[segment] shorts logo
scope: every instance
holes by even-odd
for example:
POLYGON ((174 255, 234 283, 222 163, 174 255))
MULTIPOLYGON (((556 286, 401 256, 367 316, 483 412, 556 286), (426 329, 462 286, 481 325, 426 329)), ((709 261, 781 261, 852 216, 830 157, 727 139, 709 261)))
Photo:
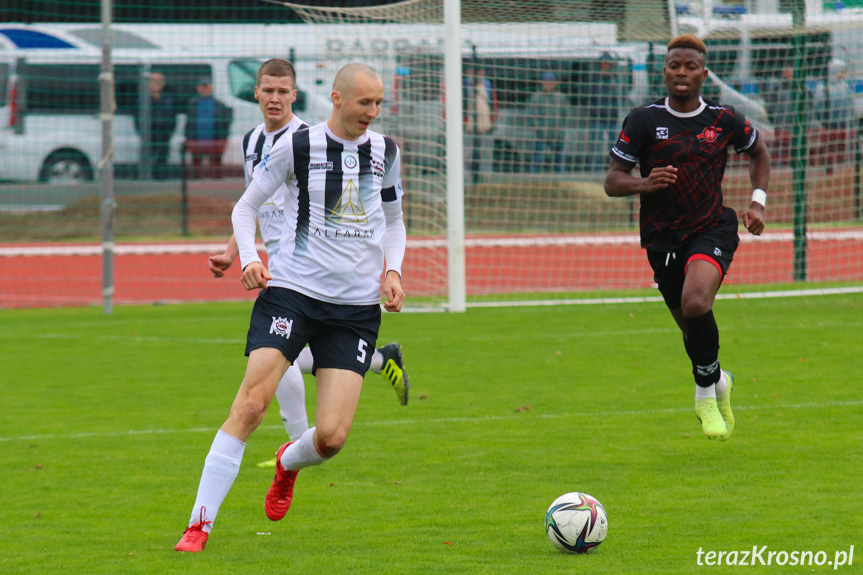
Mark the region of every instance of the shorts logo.
POLYGON ((279 318, 273 317, 273 319, 269 333, 283 336, 287 339, 290 337, 293 321, 280 317, 279 318))
POLYGON ((656 136, 655 136, 657 140, 664 140, 668 139, 669 135, 668 128, 666 127, 656 127, 656 136))
POLYGON ((719 247, 715 247, 714 250, 714 255, 718 257, 720 257, 722 256, 722 252, 720 248, 719 247))

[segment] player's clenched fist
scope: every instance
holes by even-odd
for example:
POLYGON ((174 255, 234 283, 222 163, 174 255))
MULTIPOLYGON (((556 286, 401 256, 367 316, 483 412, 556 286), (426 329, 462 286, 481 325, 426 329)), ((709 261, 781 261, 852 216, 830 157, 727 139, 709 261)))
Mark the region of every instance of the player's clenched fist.
POLYGON ((670 185, 675 183, 677 179, 677 168, 670 165, 663 167, 659 167, 652 169, 648 177, 644 179, 642 193, 648 193, 657 191, 666 188, 670 185))
POLYGON ((267 270, 261 262, 251 262, 244 270, 241 277, 241 283, 246 290, 262 289, 267 287, 267 282, 272 279, 267 270))
POLYGON ((756 202, 752 202, 747 210, 743 213, 743 223, 747 230, 754 235, 761 235, 765 229, 764 214, 764 207, 756 202))

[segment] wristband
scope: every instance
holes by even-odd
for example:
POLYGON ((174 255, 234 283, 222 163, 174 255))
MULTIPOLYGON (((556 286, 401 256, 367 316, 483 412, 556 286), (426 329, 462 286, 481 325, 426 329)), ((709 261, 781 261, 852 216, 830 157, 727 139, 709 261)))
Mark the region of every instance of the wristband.
POLYGON ((751 202, 755 202, 760 204, 761 206, 766 207, 766 192, 761 189, 754 189, 752 195, 751 202))

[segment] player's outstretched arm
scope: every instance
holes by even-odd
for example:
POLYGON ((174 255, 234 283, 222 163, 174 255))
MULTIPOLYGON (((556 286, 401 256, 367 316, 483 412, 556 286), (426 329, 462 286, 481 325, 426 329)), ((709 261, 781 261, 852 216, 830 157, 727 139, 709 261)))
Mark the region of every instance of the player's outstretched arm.
POLYGON ((610 168, 606 176, 604 187, 606 194, 611 197, 622 197, 645 193, 652 193, 666 188, 677 181, 677 168, 670 166, 654 168, 647 178, 634 177, 630 173, 632 168, 612 159, 610 168))
MULTIPOLYGON (((764 191, 768 190, 770 175, 770 159, 769 152, 765 144, 759 139, 750 151, 746 152, 749 157, 749 171, 750 179, 753 189, 764 191)), ((754 235, 761 235, 765 228, 764 204, 757 201, 754 194, 749 206, 743 214, 743 223, 747 230, 754 235)))
POLYGON ((401 284, 401 277, 396 271, 390 270, 386 274, 383 286, 383 292, 387 300, 384 304, 386 311, 391 312, 400 312, 406 296, 401 284))
POLYGON ((230 267, 239 254, 235 236, 232 235, 224 252, 220 254, 213 255, 208 258, 208 263, 209 269, 215 278, 220 278, 224 276, 224 272, 230 267))

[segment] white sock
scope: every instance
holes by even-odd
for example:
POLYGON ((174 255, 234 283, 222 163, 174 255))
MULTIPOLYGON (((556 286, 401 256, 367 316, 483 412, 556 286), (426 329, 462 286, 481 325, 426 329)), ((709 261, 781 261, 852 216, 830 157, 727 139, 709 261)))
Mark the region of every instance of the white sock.
POLYGON ((288 447, 283 454, 281 460, 281 464, 285 469, 294 470, 299 470, 307 467, 321 464, 325 459, 316 450, 313 439, 315 428, 313 427, 304 432, 299 441, 295 442, 288 447))
POLYGON ((313 356, 311 351, 309 347, 305 347, 300 353, 296 360, 293 364, 298 366, 303 374, 311 374, 313 367, 313 356))
MULTIPOLYGON (((202 507, 205 521, 214 521, 221 505, 237 476, 245 447, 245 443, 219 429, 206 458, 195 502, 188 526, 201 521, 202 507)), ((210 532, 213 524, 209 523, 202 528, 206 532, 210 532)))
POLYGON ((302 434, 308 429, 308 421, 305 403, 305 386, 300 367, 293 363, 285 373, 281 380, 275 393, 279 406, 279 412, 291 441, 297 441, 302 434))
POLYGON ((726 377, 724 373, 720 369, 720 377, 719 381, 715 385, 715 391, 717 395, 724 395, 727 393, 728 385, 726 377))
POLYGON ((698 385, 695 386, 695 400, 697 401, 703 399, 711 398, 716 399, 716 388, 715 384, 707 387, 703 387, 698 385))
POLYGON ((383 355, 377 348, 372 357, 371 363, 370 370, 380 375, 383 365, 383 355))

